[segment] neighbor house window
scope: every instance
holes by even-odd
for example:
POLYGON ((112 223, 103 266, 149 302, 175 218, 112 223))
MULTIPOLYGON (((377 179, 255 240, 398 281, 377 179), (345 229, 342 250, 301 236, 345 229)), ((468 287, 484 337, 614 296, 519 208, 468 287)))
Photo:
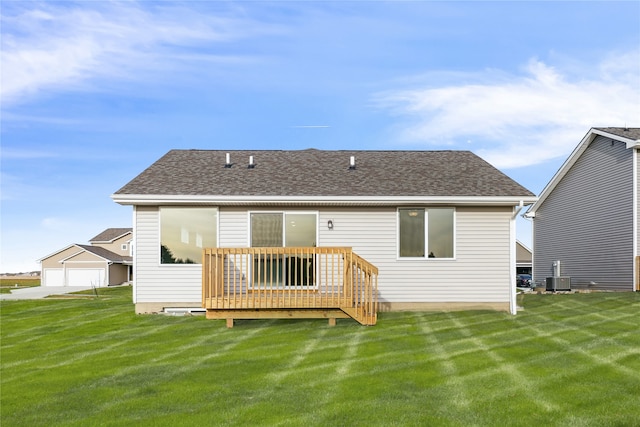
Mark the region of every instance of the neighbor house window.
POLYGON ((162 264, 201 264, 203 247, 217 247, 217 228, 218 208, 213 208, 162 207, 160 207, 160 255, 162 264))
POLYGON ((404 258, 454 258, 454 216, 455 212, 453 208, 400 208, 398 212, 398 237, 399 257, 404 258))

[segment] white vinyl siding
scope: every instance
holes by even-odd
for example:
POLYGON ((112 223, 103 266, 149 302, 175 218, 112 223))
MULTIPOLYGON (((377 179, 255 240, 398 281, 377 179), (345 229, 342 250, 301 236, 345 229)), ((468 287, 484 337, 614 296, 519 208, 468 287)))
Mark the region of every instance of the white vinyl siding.
POLYGON ((323 210, 320 214, 319 241, 322 246, 351 246, 357 254, 379 267, 379 286, 381 301, 396 302, 508 302, 510 285, 510 226, 511 208, 474 208, 458 207, 456 211, 456 259, 397 260, 397 210, 393 208, 365 208, 358 210, 323 210), (326 224, 329 219, 333 220, 334 228, 330 231, 326 224))
MULTIPOLYGON (((456 259, 397 260, 397 207, 381 208, 366 207, 362 208, 318 208, 318 246, 352 247, 356 253, 379 268, 379 289, 381 302, 493 302, 508 303, 510 294, 510 224, 512 208, 457 207, 455 215, 456 259), (334 228, 327 227, 330 219, 334 228)), ((136 211, 136 240, 135 245, 137 268, 136 302, 182 302, 199 303, 201 299, 201 266, 159 266, 158 251, 159 240, 157 208, 137 206, 136 211)), ((220 207, 219 212, 219 247, 249 247, 249 212, 261 210, 254 207, 240 208, 220 207)), ((283 209, 293 213, 295 209, 283 209)), ((299 209, 306 212, 310 209, 299 209)))
POLYGON ((155 302, 200 302, 202 293, 201 282, 201 265, 193 264, 160 265, 160 253, 159 212, 157 207, 137 206, 135 220, 136 240, 134 245, 136 268, 136 303, 155 302))

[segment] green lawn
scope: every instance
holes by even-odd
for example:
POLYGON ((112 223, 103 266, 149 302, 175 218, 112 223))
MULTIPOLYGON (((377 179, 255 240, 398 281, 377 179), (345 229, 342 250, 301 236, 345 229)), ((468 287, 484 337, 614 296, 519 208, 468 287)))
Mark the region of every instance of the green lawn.
POLYGON ((203 317, 135 316, 128 287, 102 290, 99 299, 1 301, 1 426, 111 426, 132 425, 171 426, 216 425, 243 426, 469 426, 530 425, 547 426, 640 426, 640 293, 613 293, 523 296, 524 310, 516 316, 490 311, 397 313, 381 313, 376 326, 364 327, 351 320, 339 320, 337 327, 328 327, 326 320, 238 320, 234 329, 227 329, 223 321, 209 321, 203 317))

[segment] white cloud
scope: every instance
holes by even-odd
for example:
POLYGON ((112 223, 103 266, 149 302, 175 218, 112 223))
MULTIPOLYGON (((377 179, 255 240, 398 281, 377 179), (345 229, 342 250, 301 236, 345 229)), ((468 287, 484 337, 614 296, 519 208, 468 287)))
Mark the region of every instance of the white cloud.
POLYGON ((577 78, 534 59, 528 63, 522 75, 509 75, 501 71, 488 70, 465 78, 479 83, 431 87, 382 93, 375 98, 378 104, 403 118, 404 129, 398 131, 402 140, 414 143, 471 149, 496 166, 502 168, 518 167, 537 164, 569 153, 592 126, 638 126, 640 118, 640 79, 639 52, 611 57, 599 64, 585 65, 591 67, 584 74, 589 78, 577 78))
POLYGON ((117 79, 151 79, 160 74, 184 68, 186 63, 213 61, 217 63, 234 62, 244 59, 236 56, 217 54, 210 50, 217 44, 260 32, 266 28, 232 17, 219 17, 198 13, 197 9, 187 9, 162 5, 150 5, 147 9, 133 2, 85 2, 78 6, 68 7, 69 3, 55 4, 26 2, 28 9, 20 8, 24 4, 15 3, 13 8, 3 7, 1 61, 3 65, 1 95, 4 103, 14 103, 45 90, 63 87, 67 89, 88 86, 92 78, 105 76, 117 79), (205 48, 196 54, 185 53, 188 48, 205 48))
POLYGON ((3 147, 0 151, 0 157, 4 160, 24 160, 31 159, 50 158, 59 157, 56 153, 49 151, 34 149, 21 149, 5 148, 3 147))

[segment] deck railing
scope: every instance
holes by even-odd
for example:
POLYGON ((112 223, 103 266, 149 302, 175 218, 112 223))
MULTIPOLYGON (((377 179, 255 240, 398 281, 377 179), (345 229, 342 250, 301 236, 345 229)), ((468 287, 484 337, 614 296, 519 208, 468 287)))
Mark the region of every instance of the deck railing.
POLYGON ((270 247, 266 248, 207 248, 203 250, 203 307, 210 311, 229 311, 229 316, 233 316, 232 310, 281 312, 285 310, 340 310, 364 325, 375 325, 377 317, 377 268, 353 252, 351 248, 337 247, 270 247))

